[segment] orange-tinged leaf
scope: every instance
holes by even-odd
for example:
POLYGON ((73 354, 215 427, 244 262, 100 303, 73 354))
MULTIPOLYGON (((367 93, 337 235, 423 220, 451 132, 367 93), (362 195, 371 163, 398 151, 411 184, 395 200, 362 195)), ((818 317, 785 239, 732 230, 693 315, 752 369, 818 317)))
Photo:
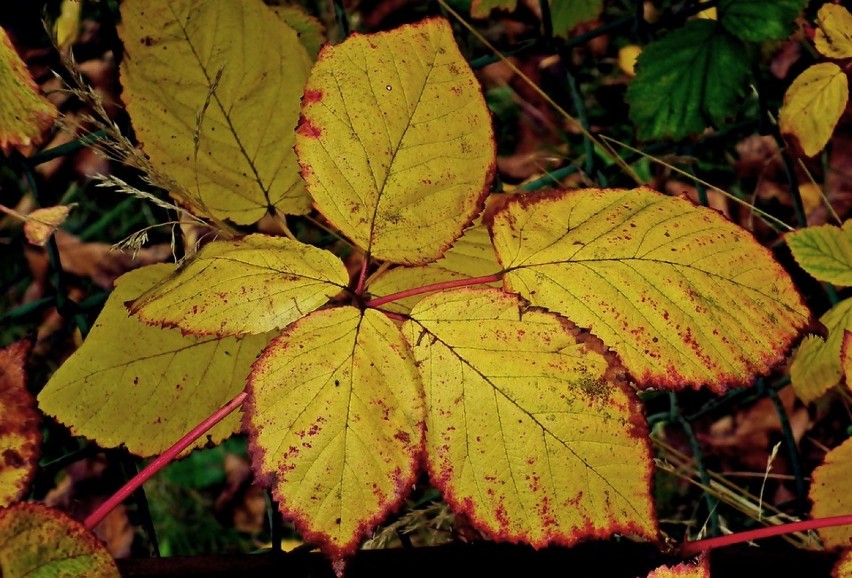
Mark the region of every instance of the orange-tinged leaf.
POLYGON ((419 378, 410 352, 397 327, 382 314, 373 310, 360 311, 349 306, 314 312, 295 323, 271 343, 254 366, 249 381, 245 425, 250 434, 250 449, 259 478, 271 487, 283 514, 293 520, 305 540, 319 544, 326 553, 337 559, 353 553, 363 535, 401 502, 414 480, 423 447, 423 404, 419 378))
POLYGON ((852 578, 852 549, 848 548, 842 552, 832 571, 832 578, 852 578))
MULTIPOLYGON (((180 437, 230 400, 242 390, 252 362, 270 339, 266 336, 251 336, 243 338, 226 338, 183 336, 179 330, 150 327, 128 313, 124 304, 162 281, 174 268, 167 265, 153 265, 122 275, 83 345, 56 371, 38 397, 40 410, 70 427, 73 433, 93 439, 102 447, 115 447, 123 444, 133 453, 146 456, 159 454, 177 441, 180 437)), ((204 446, 208 441, 217 443, 239 430, 240 416, 235 412, 214 427, 194 447, 204 446)))
POLYGON ((203 247, 191 261, 177 270, 171 277, 138 298, 131 306, 131 312, 147 323, 180 328, 185 332, 200 335, 226 335, 261 334, 282 328, 324 304, 348 284, 348 274, 342 261, 330 252, 289 239, 255 234, 237 240, 215 241, 203 247))
POLYGON ((26 216, 26 221, 24 225, 24 232, 27 239, 30 243, 40 246, 44 246, 54 232, 66 219, 73 205, 59 205, 51 207, 45 208, 35 210, 26 216))
POLYGON ((30 75, 25 64, 18 55, 5 31, 0 27, 0 151, 7 153, 14 146, 34 143, 40 140, 42 131, 49 127, 58 114, 55 106, 39 94, 37 86, 30 75))
POLYGON ((489 112, 476 79, 455 43, 448 21, 437 18, 371 35, 352 35, 342 44, 324 47, 313 69, 302 102, 302 117, 295 140, 302 173, 318 210, 345 235, 376 258, 406 264, 421 264, 439 257, 481 210, 495 167, 495 148, 489 112))
POLYGON ((852 220, 847 220, 842 228, 831 225, 816 226, 789 233, 785 238, 798 264, 817 280, 841 286, 852 286, 852 220))
POLYGON ((155 166, 172 178, 185 190, 198 210, 242 224, 254 223, 272 206, 284 213, 303 214, 309 210, 309 200, 299 175, 293 147, 301 94, 311 63, 294 30, 277 17, 259 0, 131 0, 122 3, 119 32, 124 44, 125 57, 121 64, 122 94, 138 137, 155 166))
POLYGON ((826 3, 820 7, 817 16, 817 28, 814 39, 815 45, 818 51, 825 56, 831 58, 844 59, 852 57, 852 14, 842 5, 826 3))
POLYGON ((631 190, 588 189, 516 198, 494 216, 491 232, 498 257, 507 270, 504 280, 506 288, 591 330, 617 353, 634 379, 643 387, 651 385, 674 389, 706 385, 718 393, 733 385, 748 384, 756 375, 768 372, 784 355, 801 329, 809 323, 809 313, 786 272, 752 236, 712 210, 700 207, 683 198, 667 197, 645 187, 631 190))
POLYGON ((39 416, 35 408, 35 401, 27 389, 24 366, 30 347, 28 341, 20 341, 0 350, 0 441, 0 507, 6 506, 22 498, 26 493, 37 468, 40 451, 41 435, 39 427, 39 416))
POLYGON ((600 342, 573 329, 564 320, 551 313, 526 308, 518 297, 490 288, 466 288, 436 294, 416 304, 403 328, 421 372, 426 398, 427 463, 431 478, 455 510, 467 514, 475 525, 497 539, 526 542, 537 548, 553 543, 570 544, 585 538, 606 537, 616 532, 633 533, 655 540, 657 527, 650 491, 653 467, 641 405, 623 380, 610 367, 611 360, 601 353, 600 342))
POLYGON ((7 508, 0 508, 0 571, 5 578, 119 578, 120 574, 112 558, 101 542, 78 522, 58 511, 36 503, 20 503, 7 508))
POLYGON ((824 341, 820 336, 810 335, 805 338, 792 356, 790 368, 791 383, 796 394, 803 402, 808 403, 817 399, 830 389, 839 384, 843 374, 841 363, 841 349, 845 331, 852 330, 852 297, 836 305, 821 317, 820 322, 828 329, 828 337, 824 341))
POLYGON ((780 110, 779 121, 781 132, 795 138, 805 155, 812 157, 824 148, 832 134, 837 123, 846 107, 848 99, 848 78, 841 68, 833 63, 826 62, 812 65, 796 78, 785 93, 784 102, 780 110))
MULTIPOLYGON (((849 481, 852 477, 852 437, 840 445, 827 453, 822 464, 813 470, 812 477, 812 482, 809 494, 812 503, 811 518, 817 518, 846 515, 852 512, 852 494, 849 490, 849 481)), ((816 529, 824 545, 829 548, 849 547, 852 542, 852 526, 848 525, 816 529)))
POLYGON ((647 578, 711 578, 709 563, 706 556, 701 556, 694 562, 684 562, 671 567, 669 566, 662 566, 654 570, 648 574, 647 578))

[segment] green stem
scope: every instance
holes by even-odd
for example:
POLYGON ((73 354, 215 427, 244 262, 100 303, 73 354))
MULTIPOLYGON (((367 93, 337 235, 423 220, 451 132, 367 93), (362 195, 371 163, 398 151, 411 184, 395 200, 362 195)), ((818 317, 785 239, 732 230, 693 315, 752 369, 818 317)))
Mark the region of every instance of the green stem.
POLYGON ((176 458, 183 451, 228 415, 241 406, 248 394, 241 392, 224 406, 206 418, 199 424, 158 457, 153 460, 143 469, 85 519, 84 525, 88 530, 92 530, 116 507, 145 482, 176 458))
POLYGON ((587 177, 591 179, 594 168, 594 147, 592 142, 587 135, 591 133, 591 129, 585 104, 576 81, 574 74, 569 71, 566 74, 568 84, 575 110, 582 126, 586 132, 583 138, 584 146, 584 157, 585 155, 584 170, 587 177))
POLYGON ((795 477, 796 507, 796 514, 801 517, 807 511, 806 502, 806 490, 803 472, 797 448, 795 439, 787 413, 776 391, 773 387, 768 387, 768 394, 773 404, 778 415, 792 472, 795 477))
POLYGON ((27 163, 31 166, 36 166, 62 156, 69 155, 89 146, 96 141, 104 138, 108 135, 106 130, 100 130, 95 132, 87 134, 77 139, 50 149, 45 150, 32 156, 27 159, 27 163))
POLYGON ((373 299, 366 303, 366 307, 372 308, 376 308, 384 304, 420 294, 447 289, 481 284, 485 284, 502 280, 503 272, 492 274, 493 275, 450 281, 446 281, 423 286, 391 294, 386 296, 373 299))
POLYGON ((680 554, 684 557, 692 557, 711 549, 749 542, 759 539, 793 533, 852 524, 852 514, 847 515, 813 519, 796 522, 769 527, 755 529, 717 537, 686 543, 680 548, 680 554))

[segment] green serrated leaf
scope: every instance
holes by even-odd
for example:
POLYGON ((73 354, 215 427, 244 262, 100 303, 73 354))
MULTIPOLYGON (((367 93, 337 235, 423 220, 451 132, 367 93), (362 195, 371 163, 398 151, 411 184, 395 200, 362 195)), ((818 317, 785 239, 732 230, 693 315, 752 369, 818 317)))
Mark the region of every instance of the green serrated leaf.
POLYGON ((826 225, 804 229, 787 235, 786 240, 796 260, 802 268, 819 281, 830 283, 840 286, 852 286, 852 220, 847 220, 842 229, 836 226, 826 225))
POLYGON ((696 20, 645 47, 638 60, 636 77, 629 87, 627 96, 630 107, 630 116, 641 139, 671 138, 678 139, 700 132, 708 126, 721 124, 726 117, 734 113, 745 92, 746 81, 750 73, 749 59, 743 56, 747 49, 742 41, 728 33, 715 22, 708 20, 696 20))
POLYGON ((551 15, 553 27, 553 33, 558 36, 567 37, 572 30, 579 24, 593 20, 599 16, 603 6, 603 0, 551 0, 550 5, 551 15))
POLYGON ((786 39, 792 31, 795 20, 807 4, 807 0, 721 0, 718 5, 718 21, 728 31, 741 39, 749 41, 780 40, 786 39))

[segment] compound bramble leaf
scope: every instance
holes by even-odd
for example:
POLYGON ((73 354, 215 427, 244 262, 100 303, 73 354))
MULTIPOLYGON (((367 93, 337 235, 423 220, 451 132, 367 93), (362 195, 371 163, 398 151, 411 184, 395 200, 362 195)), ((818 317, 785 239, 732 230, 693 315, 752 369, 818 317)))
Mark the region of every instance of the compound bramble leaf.
POLYGON ((830 58, 844 59, 852 57, 852 15, 845 7, 835 4, 825 3, 820 7, 817 17, 817 28, 814 39, 816 49, 823 55, 830 58))
POLYGON ((786 240, 798 264, 817 280, 841 286, 852 286, 852 219, 844 223, 843 228, 827 225, 811 227, 788 234, 786 240))
POLYGON ((852 297, 839 303, 821 317, 820 322, 828 329, 828 336, 825 341, 820 337, 811 335, 807 336, 793 355, 791 360, 790 373, 793 388, 799 398, 806 403, 814 401, 839 383, 843 375, 843 369, 841 365, 841 351, 845 330, 852 330, 852 297))
POLYGON ((305 540, 318 543, 326 553, 338 559, 353 553, 363 535, 401 502, 415 478, 423 443, 423 404, 419 378, 408 347, 393 322, 374 310, 360 311, 350 306, 317 311, 293 324, 265 350, 250 374, 245 424, 250 434, 250 449, 259 478, 271 487, 283 514, 293 520, 305 540))
POLYGON ((599 16, 604 4, 604 0, 550 0, 550 6, 553 29, 553 34, 566 38, 570 35, 571 31, 578 25, 595 19, 599 16))
POLYGON ((693 562, 686 562, 678 564, 672 567, 668 566, 662 566, 654 570, 648 574, 647 578, 711 578, 709 563, 707 557, 703 555, 693 562))
POLYGON ((295 32, 258 0, 132 0, 122 3, 119 31, 126 52, 121 64, 122 94, 138 137, 155 166, 177 182, 198 210, 242 224, 257 222, 271 206, 285 213, 302 214, 309 211, 309 200, 299 175, 293 148, 301 94, 310 68, 310 60, 295 32))
POLYGON ((475 76, 457 48, 448 21, 436 18, 373 35, 353 35, 338 46, 325 46, 311 74, 302 103, 303 115, 296 135, 297 151, 304 179, 319 211, 352 241, 378 259, 407 264, 421 264, 439 257, 481 210, 495 167, 495 148, 490 116, 475 76))
POLYGON ((194 259, 177 270, 169 279, 145 293, 131 305, 131 311, 146 323, 179 328, 188 333, 219 336, 266 333, 283 327, 325 304, 329 298, 344 289, 348 282, 348 274, 341 260, 330 252, 285 238, 254 234, 238 240, 214 241, 202 248, 194 259))
MULTIPOLYGON (((385 271, 367 281, 367 288, 373 297, 380 297, 410 289, 436 283, 490 275, 501 271, 501 266, 497 261, 487 228, 478 218, 476 224, 465 231, 463 235, 443 257, 428 265, 417 267, 399 267, 385 271)), ((416 303, 430 294, 425 293, 384 304, 382 309, 398 313, 407 314, 416 303)))
POLYGON ((417 304, 402 329, 416 357, 426 395, 427 462, 431 478, 455 510, 466 513, 476 526, 498 539, 524 542, 538 548, 552 543, 571 544, 583 538, 606 537, 615 532, 629 532, 655 539, 657 528, 650 493, 652 466, 641 405, 628 387, 617 376, 597 339, 581 335, 556 315, 536 310, 526 310, 519 298, 496 289, 467 288, 435 294, 417 304))
POLYGON ((55 106, 39 94, 38 88, 29 73, 25 64, 15 50, 5 30, 0 27, 0 151, 7 153, 15 145, 27 145, 40 140, 42 131, 48 128, 59 113, 55 106))
POLYGON ((471 17, 479 19, 488 18, 493 10, 501 10, 509 12, 514 12, 517 6, 517 0, 472 0, 470 6, 470 11, 471 17))
POLYGON ((0 508, 0 571, 5 578, 119 578, 120 574, 110 554, 99 540, 79 523, 61 512, 36 503, 19 503, 7 508, 0 508))
POLYGON ((326 41, 325 33, 323 24, 316 18, 310 14, 303 8, 297 5, 271 5, 269 7, 276 15, 297 32, 300 41, 306 50, 312 61, 315 61, 322 46, 326 41))
MULTIPOLYGON (((852 512, 852 492, 849 492, 849 481, 852 476, 852 438, 847 440, 826 454, 823 463, 813 470, 809 496, 812 502, 811 518, 817 518, 846 515, 852 512)), ((817 532, 826 548, 849 547, 852 536, 852 526, 842 526, 823 528, 818 528, 817 532)))
POLYGON ((27 388, 24 367, 30 346, 28 341, 20 341, 0 350, 0 434, 0 507, 6 506, 22 498, 26 493, 37 468, 40 451, 41 435, 39 427, 39 416, 35 408, 35 401, 27 388))
POLYGON ((499 259, 507 271, 503 281, 507 290, 516 291, 532 302, 568 317, 580 326, 589 329, 617 353, 634 379, 643 387, 652 385, 675 389, 705 385, 720 393, 730 385, 746 384, 779 362, 810 316, 787 273, 751 235, 712 210, 643 187, 631 190, 588 189, 522 197, 510 201, 493 219, 492 236, 499 259))
POLYGON ((794 80, 785 94, 784 101, 779 114, 779 122, 782 133, 795 138, 805 155, 812 157, 821 151, 827 143, 848 102, 848 78, 841 68, 833 63, 825 62, 810 66, 794 80))
POLYGON ((769 40, 783 40, 787 38, 794 28, 794 22, 805 7, 808 0, 720 0, 717 9, 719 23, 731 33, 744 40, 758 42, 769 40))
MULTIPOLYGON (((122 276, 83 345, 56 371, 38 397, 40 410, 70 427, 73 433, 93 439, 102 447, 115 447, 123 444, 133 453, 145 456, 159 454, 177 441, 180 437, 230 400, 242 390, 252 362, 270 339, 266 336, 250 336, 243 339, 183 336, 179 330, 150 327, 129 315, 124 304, 162 281, 174 268, 167 265, 156 265, 133 271, 122 276)), ((195 447, 204 446, 208 440, 218 442, 238 431, 240 417, 233 413, 212 429, 195 447)))
POLYGON ((702 19, 690 22, 645 47, 637 60, 637 73, 628 88, 627 96, 630 107, 630 117, 636 126, 639 137, 643 139, 667 138, 678 139, 704 130, 707 126, 721 124, 725 118, 733 114, 742 98, 750 72, 749 59, 743 56, 748 52, 741 40, 726 32, 714 21, 702 19))

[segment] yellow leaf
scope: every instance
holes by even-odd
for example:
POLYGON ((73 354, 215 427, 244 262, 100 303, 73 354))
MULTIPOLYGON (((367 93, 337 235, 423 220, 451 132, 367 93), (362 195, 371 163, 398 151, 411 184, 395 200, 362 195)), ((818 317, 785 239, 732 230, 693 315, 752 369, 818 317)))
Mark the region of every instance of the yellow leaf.
POLYGON ((31 243, 35 245, 42 246, 46 244, 50 237, 55 231, 66 219, 73 205, 59 205, 35 210, 26 216, 24 227, 24 232, 27 239, 31 243))
POLYGON ((152 288, 132 304, 131 311, 146 323, 179 328, 186 332, 201 335, 228 335, 259 334, 282 328, 324 304, 348 284, 348 275, 343 263, 331 252, 284 238, 255 234, 236 240, 211 242, 162 284, 152 288))
POLYGON ((852 389, 852 331, 845 329, 843 341, 841 348, 841 364, 843 371, 846 387, 852 389))
POLYGON ((53 29, 55 42, 58 47, 63 50, 67 49, 76 42, 79 35, 80 23, 80 18, 83 0, 62 0, 60 15, 54 23, 53 29))
POLYGON ((354 35, 341 44, 324 48, 311 74, 302 103, 303 113, 295 141, 303 175, 318 210, 353 242, 378 259, 407 264, 421 264, 439 257, 481 210, 496 164, 491 118, 475 76, 457 48, 448 21, 436 18, 373 35, 354 35))
POLYGON ((0 508, 0 567, 4 578, 69 578, 74 577, 97 578, 120 578, 120 574, 111 556, 102 543, 79 523, 57 510, 35 503, 20 503, 6 509, 0 508))
MULTIPOLYGON (((487 228, 478 219, 474 226, 468 229, 447 253, 437 261, 421 267, 400 267, 383 272, 367 281, 367 289, 373 297, 381 297, 406 290, 436 283, 490 275, 500 271, 501 267, 497 261, 487 228)), ((431 293, 425 293, 402 299, 383 305, 382 309, 397 313, 407 314, 416 303, 431 293)))
POLYGON ((785 94, 784 102, 780 110, 779 122, 782 133, 795 138, 805 155, 812 157, 824 148, 832 134, 836 125, 846 106, 848 99, 848 78, 841 68, 833 63, 826 62, 813 65, 807 69, 795 79, 785 94))
MULTIPOLYGON (((268 336, 253 336, 242 339, 184 336, 178 330, 149 327, 128 314, 124 304, 158 283, 174 269, 167 265, 156 265, 133 271, 122 276, 83 345, 56 371, 38 397, 40 410, 70 427, 73 433, 93 439, 102 447, 115 447, 123 444, 133 453, 146 456, 159 454, 242 390, 252 362, 268 341, 268 336)), ((238 431, 240 418, 235 412, 216 425, 195 447, 204 446, 208 440, 216 443, 238 431)))
POLYGON ((571 544, 583 538, 610 536, 614 532, 633 533, 655 540, 658 530, 649 488, 653 470, 641 404, 613 370, 597 339, 585 336, 555 315, 525 308, 518 297, 494 289, 468 288, 434 294, 416 305, 403 329, 421 372, 426 396, 427 464, 431 478, 457 512, 466 513, 475 525, 497 539, 523 542, 539 548, 549 544, 571 544))
POLYGON ((810 216, 814 211, 823 205, 823 199, 824 195, 820 186, 813 182, 807 181, 798 185, 802 203, 806 216, 810 216))
POLYGON ((130 0, 122 3, 120 33, 126 51, 121 66, 122 95, 137 134, 154 165, 176 181, 184 189, 197 209, 245 225, 258 220, 272 207, 289 214, 303 214, 309 210, 309 201, 298 173, 293 145, 301 95, 311 63, 296 33, 258 0, 130 0))
POLYGON ((25 64, 18 55, 5 31, 0 27, 0 151, 7 153, 16 145, 28 145, 40 141, 42 131, 49 127, 58 114, 55 106, 39 94, 38 88, 29 73, 25 64))
POLYGON ((832 577, 837 578, 852 578, 852 549, 846 548, 841 554, 832 571, 832 577))
POLYGON ((817 399, 830 389, 838 385, 843 375, 840 357, 845 330, 852 330, 852 297, 839 303, 820 318, 820 322, 829 330, 827 340, 811 335, 806 337, 792 356, 790 368, 790 375, 793 388, 797 395, 803 402, 808 403, 817 399))
POLYGON ((321 48, 326 42, 324 27, 320 21, 305 11, 305 9, 297 5, 283 5, 279 6, 269 6, 270 9, 289 26, 297 32, 300 41, 306 50, 312 61, 315 61, 321 48))
POLYGON ((250 449, 259 478, 271 487, 283 514, 293 520, 305 540, 319 544, 325 553, 339 559, 354 552, 363 534, 399 505, 414 480, 423 445, 423 404, 419 378, 408 348, 396 326, 382 314, 370 309, 362 312, 350 306, 314 312, 289 327, 286 332, 274 340, 254 366, 249 381, 249 396, 246 407, 246 426, 250 434, 250 449))
POLYGON ((470 4, 470 11, 471 17, 479 19, 488 18, 493 10, 501 10, 510 12, 514 12, 517 6, 517 0, 472 0, 470 4))
POLYGON ((709 563, 707 557, 702 555, 695 562, 686 562, 678 564, 672 567, 668 566, 662 566, 654 570, 648 574, 647 578, 711 578, 709 563))
POLYGON ((843 59, 852 57, 852 14, 842 5, 826 3, 820 7, 817 16, 817 27, 814 40, 817 50, 823 55, 830 58, 843 59))
POLYGON ((830 225, 826 225, 811 227, 790 233, 786 237, 786 241, 792 253, 798 264, 817 280, 841 286, 852 286, 852 220, 847 220, 842 228, 830 225))
MULTIPOLYGON (((852 438, 847 440, 826 454, 823 463, 813 470, 809 496, 812 503, 811 518, 817 518, 846 515, 852 512, 852 494, 849 490, 849 481, 852 477, 852 438)), ((848 547, 852 541, 852 525, 816 529, 825 547, 829 548, 848 547)))
POLYGON ((652 385, 675 389, 705 385, 720 393, 728 386, 746 384, 782 360, 789 346, 809 320, 809 314, 787 273, 751 235, 712 210, 696 206, 684 198, 667 197, 645 187, 631 190, 598 190, 563 191, 515 198, 493 218, 492 233, 499 260, 506 269, 504 287, 591 330, 617 353, 634 379, 643 387, 652 385))
POLYGON ((618 60, 619 68, 626 74, 631 77, 635 76, 635 66, 638 58, 642 51, 641 47, 637 45, 627 45, 618 50, 618 60))
POLYGON ((30 347, 29 341, 20 341, 0 350, 0 431, 0 509, 20 499, 26 494, 37 467, 40 452, 41 434, 39 427, 39 416, 35 408, 35 401, 27 388, 24 367, 30 347))

